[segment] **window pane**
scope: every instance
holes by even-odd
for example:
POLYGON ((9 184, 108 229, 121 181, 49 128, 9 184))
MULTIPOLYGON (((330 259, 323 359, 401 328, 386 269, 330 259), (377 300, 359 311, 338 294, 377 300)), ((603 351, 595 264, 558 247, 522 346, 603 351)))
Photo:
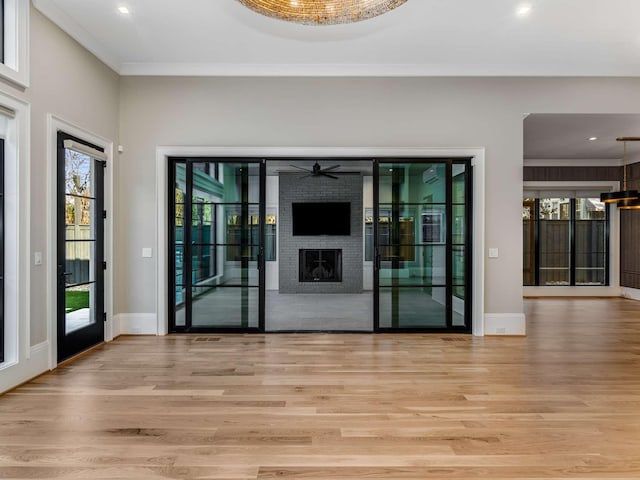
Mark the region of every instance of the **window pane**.
MULTIPOLYGON (((540 285, 569 285, 570 279, 569 271, 570 267, 570 220, 540 220, 539 225, 540 271, 540 285)), ((561 216, 559 208, 557 214, 552 215, 561 216)))
POLYGON ((528 286, 535 285, 535 199, 526 197, 523 201, 523 209, 522 213, 523 219, 523 285, 528 286))
POLYGON ((446 203, 446 165, 442 163, 437 164, 421 163, 381 163, 379 169, 379 199, 380 203, 391 203, 393 198, 394 203, 446 203), (394 189, 396 194, 394 199, 394 189))
POLYGON ((276 250, 277 242, 277 209, 267 209, 267 214, 265 220, 265 261, 277 261, 277 256, 276 250))
POLYGON ((606 203, 600 202, 599 198, 576 198, 576 220, 606 220, 606 203))
POLYGON ((446 288, 424 287, 426 288, 380 288, 380 328, 422 328, 426 327, 437 328, 443 328, 447 327, 446 316, 446 288))
POLYGON ((453 204, 465 204, 466 186, 466 164, 452 164, 452 200, 453 204))
POLYGON ((570 220, 570 198, 540 198, 539 215, 540 219, 547 220, 570 220))
POLYGON ((446 246, 420 246, 380 247, 381 260, 379 276, 381 286, 402 285, 446 285, 446 246), (404 261, 405 255, 410 248, 412 261, 404 261), (399 259, 395 258, 400 255, 399 259))
POLYGON ((465 237, 467 228, 466 223, 466 206, 462 205, 454 205, 452 208, 453 222, 452 243, 455 245, 465 245, 465 237))
POLYGON ((65 333, 68 334, 72 332, 85 327, 95 322, 95 316, 93 312, 95 311, 95 284, 89 284, 65 289, 65 333))
POLYGON ((185 291, 185 286, 181 285, 176 285, 175 290, 175 305, 176 309, 175 316, 175 325, 184 327, 186 325, 185 316, 185 303, 186 298, 185 291))
POLYGON ((66 149, 65 152, 65 194, 84 197, 91 197, 93 193, 91 189, 93 170, 93 159, 89 156, 85 154, 66 149))
POLYGON ((65 276, 67 285, 86 283, 90 281, 95 281, 95 268, 92 268, 92 259, 95 258, 95 242, 91 241, 78 241, 76 242, 66 242, 65 272, 70 274, 65 276))
POLYGON ((197 327, 232 327, 237 328, 258 327, 259 297, 259 288, 253 287, 236 288, 232 287, 224 288, 204 288, 196 287, 192 289, 193 298, 192 309, 192 326, 197 327))
POLYGON ((608 224, 606 220, 606 206, 596 198, 576 198, 575 251, 576 272, 575 277, 576 285, 606 285, 607 256, 608 254, 607 239, 608 224))

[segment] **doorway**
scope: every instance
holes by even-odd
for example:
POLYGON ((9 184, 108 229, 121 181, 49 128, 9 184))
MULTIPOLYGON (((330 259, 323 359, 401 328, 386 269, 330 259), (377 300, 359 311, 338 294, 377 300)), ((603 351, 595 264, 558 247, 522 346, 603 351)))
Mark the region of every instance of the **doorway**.
POLYGON ((57 135, 57 315, 58 362, 62 361, 104 341, 104 323, 106 319, 104 304, 104 271, 106 267, 104 260, 104 174, 106 157, 103 149, 63 132, 59 131, 57 135))
POLYGON ((320 159, 320 168, 328 166, 331 175, 353 183, 344 192, 339 189, 340 180, 312 175, 317 158, 270 159, 169 157, 169 331, 173 332, 268 331, 368 331, 471 332, 472 168, 469 158, 441 159, 320 159), (323 225, 317 211, 319 206, 336 218, 345 218, 349 203, 349 232, 303 232, 323 225), (312 225, 296 225, 296 215, 314 218, 312 225), (346 313, 359 323, 346 322, 346 313), (355 251, 350 250, 349 242, 355 239, 355 251), (361 279, 352 279, 357 269, 361 279), (355 291, 344 290, 349 284, 355 291))

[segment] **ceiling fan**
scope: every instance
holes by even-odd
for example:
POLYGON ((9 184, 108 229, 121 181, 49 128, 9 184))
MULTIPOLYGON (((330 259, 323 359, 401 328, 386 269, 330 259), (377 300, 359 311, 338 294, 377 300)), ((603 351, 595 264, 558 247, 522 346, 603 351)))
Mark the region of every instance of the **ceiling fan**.
POLYGON ((302 178, 321 176, 328 177, 334 179, 338 179, 338 176, 333 175, 326 172, 334 170, 340 167, 340 165, 334 165, 326 168, 322 168, 317 161, 316 161, 311 170, 306 168, 290 164, 290 166, 304 171, 309 173, 301 177, 302 178))

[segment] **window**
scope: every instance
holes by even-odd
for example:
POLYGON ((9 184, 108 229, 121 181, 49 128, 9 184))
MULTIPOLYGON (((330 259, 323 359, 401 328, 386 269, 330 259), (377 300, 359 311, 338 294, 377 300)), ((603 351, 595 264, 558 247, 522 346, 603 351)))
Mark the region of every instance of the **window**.
POLYGON ((0 76, 10 81, 25 87, 29 87, 28 62, 28 20, 30 4, 29 0, 0 0, 0 76))
POLYGON ((4 140, 0 138, 0 363, 4 362, 4 289, 4 140))
POLYGON ((559 196, 547 197, 540 196, 523 198, 523 285, 528 286, 601 286, 608 285, 608 249, 609 227, 608 210, 598 197, 592 196, 567 197, 559 196))

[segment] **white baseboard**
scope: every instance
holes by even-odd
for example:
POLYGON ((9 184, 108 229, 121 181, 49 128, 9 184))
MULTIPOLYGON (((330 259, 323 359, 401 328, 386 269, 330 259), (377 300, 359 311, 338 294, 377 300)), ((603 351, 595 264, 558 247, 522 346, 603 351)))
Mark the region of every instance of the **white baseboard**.
POLYGON ((630 299, 640 301, 640 290, 632 288, 624 287, 622 287, 622 297, 630 299))
POLYGON ((136 335, 157 335, 157 315, 154 313, 122 313, 113 316, 114 339, 117 335, 125 334, 136 335))
POLYGON ((526 335, 526 318, 524 313, 489 313, 484 315, 485 325, 484 335, 514 335, 521 336, 526 335))
POLYGON ((526 285, 523 289, 523 296, 528 297, 617 297, 621 296, 621 289, 617 286, 600 287, 594 286, 576 286, 572 287, 550 286, 543 286, 535 287, 526 285))
POLYGON ((30 359, 23 359, 13 364, 0 369, 0 393, 7 391, 50 370, 49 365, 49 340, 29 348, 30 359))

